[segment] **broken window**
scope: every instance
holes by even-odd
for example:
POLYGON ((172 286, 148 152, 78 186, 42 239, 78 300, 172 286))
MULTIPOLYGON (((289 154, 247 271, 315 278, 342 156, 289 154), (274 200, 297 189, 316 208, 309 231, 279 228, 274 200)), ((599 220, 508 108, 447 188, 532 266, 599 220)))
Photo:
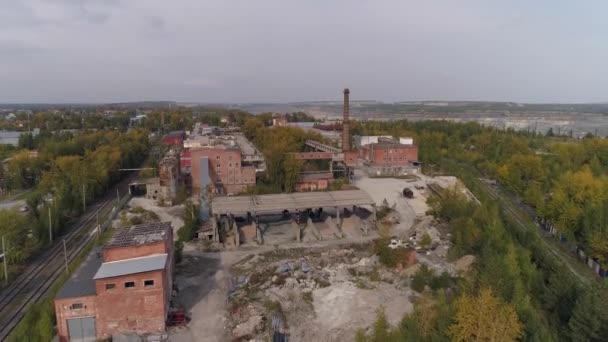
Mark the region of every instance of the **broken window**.
POLYGON ((73 303, 71 306, 71 310, 83 309, 84 305, 81 303, 73 303))
POLYGON ((153 287, 154 285, 154 280, 144 280, 144 287, 153 287))
POLYGON ((125 288, 134 288, 135 286, 135 282, 133 281, 128 281, 130 282, 125 282, 124 285, 125 288))
POLYGON ((109 283, 105 284, 105 286, 106 290, 111 290, 116 288, 114 287, 116 287, 114 283, 109 283))

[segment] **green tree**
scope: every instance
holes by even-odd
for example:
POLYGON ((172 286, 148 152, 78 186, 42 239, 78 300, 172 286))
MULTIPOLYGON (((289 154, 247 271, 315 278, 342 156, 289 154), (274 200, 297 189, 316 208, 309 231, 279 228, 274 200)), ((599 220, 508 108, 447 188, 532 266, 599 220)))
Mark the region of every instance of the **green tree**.
POLYGON ((473 297, 464 295, 459 298, 456 303, 455 323, 450 327, 450 331, 455 341, 513 341, 521 336, 522 326, 519 320, 515 309, 512 305, 504 303, 493 295, 491 289, 482 289, 479 295, 473 297))
POLYGON ((606 300, 595 293, 590 291, 585 291, 576 302, 570 319, 567 326, 570 330, 570 336, 573 341, 589 341, 594 342, 605 341, 608 331, 608 315, 602 304, 606 300))
POLYGON ((300 176, 301 166, 302 168, 302 161, 298 160, 292 155, 288 155, 285 160, 283 164, 284 168, 285 179, 284 184, 286 192, 293 192, 300 176))

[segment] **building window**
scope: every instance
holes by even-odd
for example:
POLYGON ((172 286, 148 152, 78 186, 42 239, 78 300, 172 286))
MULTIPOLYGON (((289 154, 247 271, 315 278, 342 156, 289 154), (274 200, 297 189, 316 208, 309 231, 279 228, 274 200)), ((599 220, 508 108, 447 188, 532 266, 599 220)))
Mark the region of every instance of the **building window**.
POLYGON ((106 292, 107 290, 111 290, 115 289, 116 285, 115 287, 115 283, 109 283, 105 284, 105 286, 106 292))
POLYGON ((154 287, 154 280, 144 280, 144 287, 154 287))
POLYGON ((125 282, 124 285, 125 288, 134 288, 135 286, 135 282, 133 281, 128 281, 130 282, 125 282))
POLYGON ((238 161, 236 164, 235 162, 235 167, 238 167, 239 165, 238 161))
POLYGON ((220 159, 220 155, 217 155, 216 158, 217 159, 219 160, 220 159))
POLYGON ((221 164, 217 163, 216 166, 218 168, 222 167, 221 166, 221 164))
POLYGON ((229 167, 232 167, 232 163, 229 163, 229 167))
POLYGON ((73 303, 70 308, 72 310, 76 310, 85 308, 83 307, 85 306, 81 303, 73 303))

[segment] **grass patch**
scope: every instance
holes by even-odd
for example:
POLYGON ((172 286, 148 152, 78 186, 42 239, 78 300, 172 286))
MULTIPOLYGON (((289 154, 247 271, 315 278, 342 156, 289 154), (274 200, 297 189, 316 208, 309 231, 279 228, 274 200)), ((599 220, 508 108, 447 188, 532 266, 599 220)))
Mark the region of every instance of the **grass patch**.
POLYGON ((306 292, 304 293, 303 293, 302 297, 305 302, 309 304, 312 304, 314 300, 313 297, 312 292, 306 292))
POLYGON ((358 277, 358 278, 355 279, 354 283, 357 288, 362 289, 374 289, 375 287, 367 282, 363 279, 358 277))
POLYGON ((318 284, 320 288, 325 288, 330 286, 332 284, 327 280, 322 278, 318 280, 317 283, 318 284))

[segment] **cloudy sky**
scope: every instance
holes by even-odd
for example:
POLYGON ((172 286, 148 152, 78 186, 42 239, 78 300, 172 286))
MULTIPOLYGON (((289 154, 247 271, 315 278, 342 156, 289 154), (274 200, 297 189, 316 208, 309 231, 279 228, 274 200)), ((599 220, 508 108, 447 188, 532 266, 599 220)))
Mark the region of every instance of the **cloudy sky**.
POLYGON ((351 87, 352 99, 399 100, 495 100, 527 102, 608 102, 608 1, 530 0, 416 0, 26 0, 0 0, 0 102, 91 102, 157 100, 208 102, 278 102, 340 99, 342 87, 351 87))

